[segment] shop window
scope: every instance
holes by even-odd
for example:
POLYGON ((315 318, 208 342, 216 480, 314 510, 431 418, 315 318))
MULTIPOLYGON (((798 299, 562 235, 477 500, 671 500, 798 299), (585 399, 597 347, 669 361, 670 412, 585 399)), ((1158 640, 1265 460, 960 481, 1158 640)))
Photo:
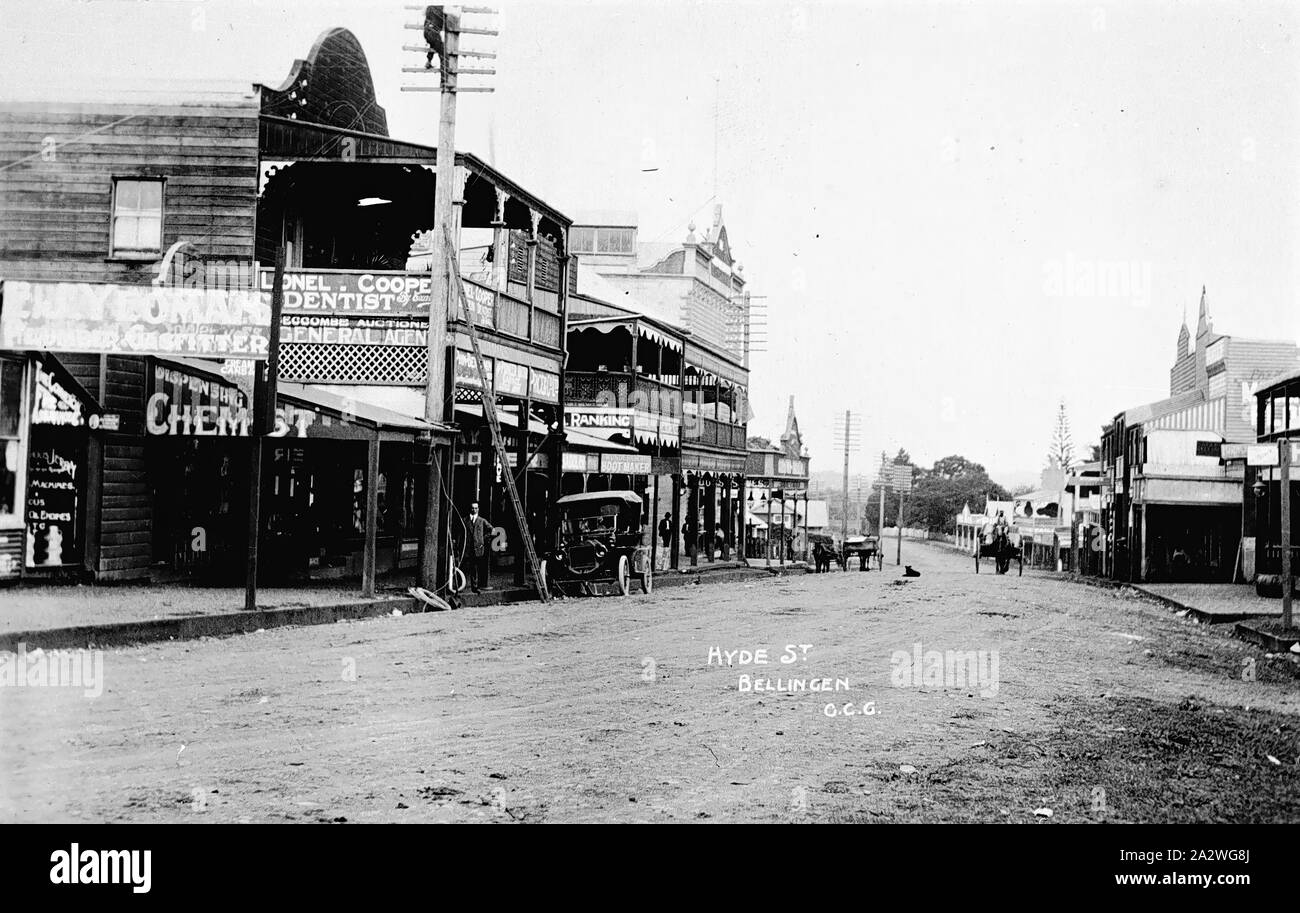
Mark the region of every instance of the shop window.
POLYGON ((1286 428, 1289 430, 1300 429, 1300 396, 1292 396, 1288 398, 1288 407, 1286 428))
POLYGON ((24 362, 12 359, 0 359, 0 518, 14 515, 17 509, 20 448, 19 439, 22 427, 21 415, 23 396, 24 362))
POLYGON ((111 255, 115 257, 138 257, 153 256, 161 254, 163 201, 163 181, 159 179, 116 179, 114 183, 111 231, 111 255))

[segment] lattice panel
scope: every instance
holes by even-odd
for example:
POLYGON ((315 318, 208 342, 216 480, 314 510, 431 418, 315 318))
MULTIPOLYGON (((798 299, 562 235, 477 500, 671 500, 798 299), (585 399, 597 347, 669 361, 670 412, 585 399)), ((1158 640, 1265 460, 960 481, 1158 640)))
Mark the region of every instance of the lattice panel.
POLYGON ((422 346, 286 344, 280 348, 279 374, 282 379, 299 382, 334 383, 384 383, 422 385, 425 379, 428 352, 422 346))

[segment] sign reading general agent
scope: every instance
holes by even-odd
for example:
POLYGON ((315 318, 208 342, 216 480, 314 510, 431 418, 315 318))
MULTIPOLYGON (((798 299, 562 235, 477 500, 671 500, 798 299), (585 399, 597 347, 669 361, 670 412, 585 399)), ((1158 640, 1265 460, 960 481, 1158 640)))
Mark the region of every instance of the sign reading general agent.
POLYGON ((33 282, 8 280, 3 283, 3 307, 0 311, 0 349, 145 355, 170 355, 267 359, 270 330, 270 296, 253 289, 161 288, 152 286, 64 282, 33 282))

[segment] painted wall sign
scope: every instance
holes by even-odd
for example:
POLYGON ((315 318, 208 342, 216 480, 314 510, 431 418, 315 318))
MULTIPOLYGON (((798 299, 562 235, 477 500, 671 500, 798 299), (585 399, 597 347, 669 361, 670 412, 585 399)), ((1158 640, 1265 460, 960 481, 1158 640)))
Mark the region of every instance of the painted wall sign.
MULTIPOLYGON (((249 398, 241 388, 226 380, 185 371, 164 363, 154 364, 151 378, 153 390, 146 403, 145 427, 148 434, 155 436, 195 436, 248 437, 252 424, 252 412, 249 398)), ((281 405, 276 411, 276 422, 272 437, 308 437, 310 428, 320 417, 314 412, 289 405, 281 405)))
POLYGON ((35 401, 33 407, 31 420, 33 425, 80 427, 85 425, 86 419, 83 413, 83 405, 79 397, 59 383, 55 376, 38 360, 35 364, 36 372, 35 401))
POLYGON ((26 508, 27 537, 25 563, 29 568, 52 567, 79 563, 81 548, 79 529, 81 507, 84 501, 85 450, 84 434, 80 436, 62 429, 34 429, 28 465, 26 508))
MULTIPOLYGON (((197 436, 242 437, 248 436, 252 421, 251 409, 246 406, 238 407, 223 405, 178 405, 172 402, 168 394, 159 392, 149 397, 146 406, 146 429, 148 434, 156 436, 197 436)), ((275 410, 275 427, 269 437, 309 437, 311 428, 319 418, 316 413, 290 405, 282 405, 275 410)))
POLYGON ((495 369, 495 389, 497 394, 523 397, 527 395, 529 386, 528 367, 503 360, 497 359, 495 369))
POLYGON ((529 390, 531 398, 538 401, 553 403, 559 403, 559 392, 560 378, 558 373, 548 372, 533 368, 530 373, 530 386, 529 390))
MULTIPOLYGON (((458 386, 480 390, 485 387, 480 380, 475 358, 472 352, 458 349, 455 352, 455 382, 458 386)), ((493 384, 494 363, 492 358, 484 356, 483 360, 487 378, 487 388, 491 388, 493 384)))
POLYGON ((267 357, 270 321, 270 296, 255 290, 175 288, 68 282, 32 282, 9 280, 4 283, 4 307, 0 314, 0 348, 138 355, 224 356, 263 359, 267 357))
MULTIPOLYGON (((427 316, 431 294, 431 275, 425 274, 328 270, 286 270, 284 277, 284 313, 353 316, 427 316)), ((259 273, 259 288, 269 296, 273 286, 274 270, 262 269, 259 273)))
POLYGON ((390 346, 427 346, 427 319, 375 318, 353 318, 334 316, 317 316, 301 314, 283 314, 280 341, 287 344, 390 346))
POLYGON ((580 429, 616 430, 626 430, 632 427, 633 410, 629 409, 611 407, 607 408, 565 408, 565 422, 567 426, 580 429))
POLYGON ((649 475, 651 468, 651 459, 649 455, 629 454, 607 454, 601 454, 600 463, 601 467, 600 471, 605 473, 624 474, 634 474, 649 475))
MULTIPOLYGON (((467 302, 477 324, 489 327, 495 327, 495 307, 496 293, 491 289, 468 280, 464 280, 463 285, 467 302)), ((454 308, 455 316, 459 317, 459 304, 454 308)))

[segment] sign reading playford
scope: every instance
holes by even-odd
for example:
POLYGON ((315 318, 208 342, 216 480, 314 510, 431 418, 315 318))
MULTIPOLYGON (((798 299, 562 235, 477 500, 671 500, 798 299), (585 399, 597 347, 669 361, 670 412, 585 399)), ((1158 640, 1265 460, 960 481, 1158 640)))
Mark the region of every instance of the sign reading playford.
POLYGON ((140 355, 226 356, 253 359, 267 359, 271 312, 269 295, 250 289, 169 288, 74 282, 33 282, 9 280, 3 283, 3 303, 0 307, 0 348, 140 355))

